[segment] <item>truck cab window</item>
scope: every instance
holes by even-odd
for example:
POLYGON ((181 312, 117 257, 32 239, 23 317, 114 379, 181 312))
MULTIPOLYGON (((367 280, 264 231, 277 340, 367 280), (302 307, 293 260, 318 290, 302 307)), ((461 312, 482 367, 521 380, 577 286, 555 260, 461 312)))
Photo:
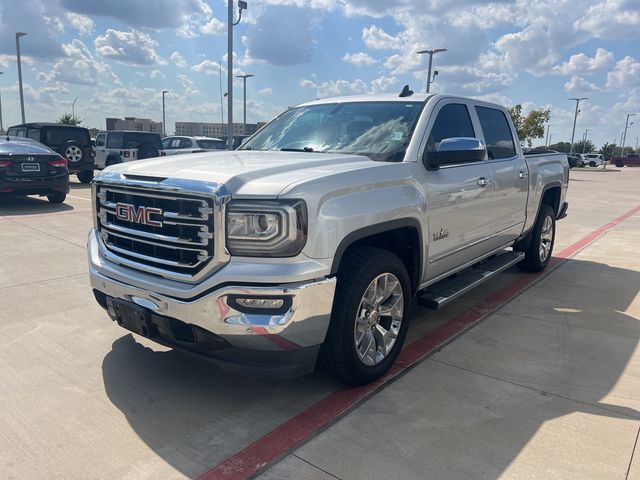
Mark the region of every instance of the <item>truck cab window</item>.
POLYGON ((430 134, 427 144, 427 150, 431 152, 437 151, 440 142, 444 139, 462 137, 476 137, 466 104, 452 104, 454 103, 443 106, 438 113, 430 134))
POLYGON ((509 124, 503 112, 499 110, 491 108, 477 106, 476 109, 484 135, 489 159, 502 159, 514 157, 516 154, 515 146, 509 124))

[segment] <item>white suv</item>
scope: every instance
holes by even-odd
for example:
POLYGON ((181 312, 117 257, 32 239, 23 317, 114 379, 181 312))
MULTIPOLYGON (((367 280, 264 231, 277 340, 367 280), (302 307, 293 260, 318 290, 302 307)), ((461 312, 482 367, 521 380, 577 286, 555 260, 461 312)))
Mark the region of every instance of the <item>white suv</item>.
POLYGON ((209 151, 224 150, 226 149, 226 142, 220 138, 202 137, 170 136, 164 138, 162 141, 162 147, 166 155, 172 155, 188 153, 196 153, 209 151))
POLYGON ((99 133, 95 140, 95 162, 98 169, 102 169, 111 165, 136 160, 164 156, 160 134, 151 132, 133 131, 108 131, 99 133))
POLYGON ((604 164, 604 158, 602 154, 594 153, 590 153, 588 154, 582 154, 582 158, 584 166, 588 166, 593 167, 600 166, 604 164))

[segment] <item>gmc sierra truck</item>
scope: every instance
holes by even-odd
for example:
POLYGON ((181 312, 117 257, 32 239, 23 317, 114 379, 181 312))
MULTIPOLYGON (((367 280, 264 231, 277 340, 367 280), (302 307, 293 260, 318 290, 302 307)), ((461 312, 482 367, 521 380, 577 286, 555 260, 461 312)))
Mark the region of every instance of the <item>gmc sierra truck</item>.
POLYGON ((548 265, 554 245, 556 220, 565 216, 569 168, 565 154, 524 155, 506 108, 481 101, 445 95, 414 94, 406 88, 399 96, 388 94, 322 99, 290 108, 244 142, 240 150, 203 153, 127 163, 106 168, 93 182, 94 226, 87 241, 91 283, 97 301, 120 326, 159 343, 210 358, 227 371, 280 378, 307 374, 318 365, 349 384, 362 384, 378 378, 389 369, 401 349, 407 333, 410 308, 415 301, 434 310, 516 263, 525 271, 540 271, 548 265))

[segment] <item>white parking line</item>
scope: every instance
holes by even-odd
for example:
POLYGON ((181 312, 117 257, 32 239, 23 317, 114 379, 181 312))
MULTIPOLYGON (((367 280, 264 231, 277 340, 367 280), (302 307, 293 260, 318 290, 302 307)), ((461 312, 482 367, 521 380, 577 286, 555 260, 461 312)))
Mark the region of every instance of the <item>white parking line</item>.
POLYGON ((72 195, 68 194, 67 193, 67 197, 89 201, 93 201, 92 200, 91 198, 86 198, 72 195))

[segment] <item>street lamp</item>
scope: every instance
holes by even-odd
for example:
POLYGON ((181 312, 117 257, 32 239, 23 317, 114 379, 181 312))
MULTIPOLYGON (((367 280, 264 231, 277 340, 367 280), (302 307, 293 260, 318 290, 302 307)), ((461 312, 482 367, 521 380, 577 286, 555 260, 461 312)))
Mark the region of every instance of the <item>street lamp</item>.
POLYGON ((236 75, 237 78, 243 78, 244 86, 244 92, 243 111, 244 115, 243 126, 243 134, 246 135, 247 124, 246 111, 246 87, 247 83, 246 82, 247 78, 250 78, 255 76, 252 74, 243 74, 241 75, 236 75))
POLYGON ((228 0, 228 45, 227 60, 228 64, 227 68, 228 96, 227 100, 228 102, 228 137, 227 141, 229 150, 233 150, 233 135, 234 131, 233 118, 233 26, 238 24, 240 22, 243 10, 247 9, 247 2, 243 0, 238 0, 238 6, 239 14, 238 21, 234 23, 234 6, 232 1, 228 0))
MULTIPOLYGON (((3 124, 2 115, 2 111, 1 94, 1 90, 0 92, 0 134, 4 134, 3 124)), ((1 75, 5 72, 0 72, 0 76, 1 75)))
POLYGON ((633 123, 632 121, 629 125, 629 117, 637 115, 634 113, 629 113, 626 118, 625 125, 624 133, 623 134, 621 152, 621 156, 624 157, 624 151, 626 140, 627 130, 629 126, 634 124, 633 123))
POLYGON ((549 136, 548 134, 549 146, 551 145, 551 141, 552 137, 556 134, 550 134, 549 136))
POLYGON ((587 128, 584 133, 583 138, 583 154, 585 153, 587 137, 588 133, 588 131, 591 129, 587 128))
POLYGON ((20 44, 19 39, 27 34, 23 32, 15 32, 16 47, 17 61, 18 72, 19 88, 21 111, 21 117, 23 125, 26 122, 25 119, 24 98, 23 91, 23 86, 21 68, 20 44))
POLYGON ((426 93, 430 93, 430 85, 435 79, 435 74, 433 78, 431 77, 433 57, 434 54, 448 51, 444 48, 438 48, 433 50, 423 50, 416 52, 419 54, 429 54, 428 71, 428 76, 427 80, 426 93))
POLYGON ((75 118, 75 104, 79 97, 75 97, 74 101, 72 103, 72 116, 74 120, 75 118))
POLYGON ((549 135, 550 131, 550 127, 554 125, 550 124, 548 124, 547 127, 547 132, 545 144, 545 148, 548 148, 549 146, 549 141, 550 137, 549 135))
POLYGON ((582 97, 580 98, 571 98, 568 100, 576 101, 576 105, 575 110, 573 126, 572 135, 571 139, 570 154, 573 154, 574 143, 575 133, 576 124, 577 120, 577 116, 579 111, 579 105, 580 101, 588 99, 588 97, 582 97))
POLYGON ((168 91, 163 89, 162 94, 162 129, 163 137, 167 136, 166 135, 166 128, 165 107, 165 96, 168 91))

